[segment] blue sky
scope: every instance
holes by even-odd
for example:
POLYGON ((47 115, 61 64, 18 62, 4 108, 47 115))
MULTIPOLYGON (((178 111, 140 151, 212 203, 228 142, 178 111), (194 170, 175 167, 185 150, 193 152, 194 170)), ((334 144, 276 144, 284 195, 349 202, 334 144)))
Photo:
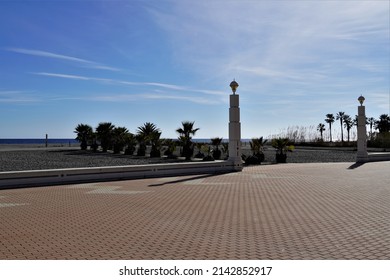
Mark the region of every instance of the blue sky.
POLYGON ((132 132, 145 122, 153 122, 163 131, 162 137, 177 138, 175 131, 185 120, 194 121, 199 129, 196 138, 228 137, 229 84, 234 78, 240 85, 237 91, 240 96, 242 138, 272 135, 289 126, 316 126, 324 120, 326 114, 342 111, 353 116, 357 110, 357 96, 365 95, 367 115, 378 118, 379 114, 390 113, 390 16, 389 1, 280 1, 196 0, 104 1, 84 0, 76 1, 0 0, 0 138, 42 138, 47 132, 51 138, 73 138, 75 125, 85 122, 95 127, 99 122, 109 121, 118 126, 125 126, 132 132))

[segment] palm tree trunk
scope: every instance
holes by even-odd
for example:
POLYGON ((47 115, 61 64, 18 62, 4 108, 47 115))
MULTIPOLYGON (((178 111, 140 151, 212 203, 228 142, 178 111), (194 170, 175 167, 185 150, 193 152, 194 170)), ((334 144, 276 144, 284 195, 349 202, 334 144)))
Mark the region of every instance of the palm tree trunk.
POLYGON ((372 130, 373 125, 374 124, 370 123, 370 140, 372 140, 373 139, 372 130))

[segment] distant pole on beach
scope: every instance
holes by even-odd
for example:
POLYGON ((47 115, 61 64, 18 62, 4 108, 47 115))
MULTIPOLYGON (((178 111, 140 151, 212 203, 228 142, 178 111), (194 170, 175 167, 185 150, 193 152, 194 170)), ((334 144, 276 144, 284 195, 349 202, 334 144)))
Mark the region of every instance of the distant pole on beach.
POLYGON ((365 107, 363 104, 365 100, 365 99, 362 95, 358 99, 360 106, 358 106, 358 119, 357 138, 357 153, 356 162, 368 162, 367 143, 366 120, 365 107))
POLYGON ((232 94, 230 96, 229 120, 229 158, 228 160, 232 162, 234 166, 234 170, 238 171, 242 171, 241 147, 241 131, 240 116, 239 99, 239 95, 235 93, 238 86, 240 85, 234 80, 229 84, 232 90, 232 94))
POLYGON ((48 134, 46 134, 45 146, 48 147, 48 134))

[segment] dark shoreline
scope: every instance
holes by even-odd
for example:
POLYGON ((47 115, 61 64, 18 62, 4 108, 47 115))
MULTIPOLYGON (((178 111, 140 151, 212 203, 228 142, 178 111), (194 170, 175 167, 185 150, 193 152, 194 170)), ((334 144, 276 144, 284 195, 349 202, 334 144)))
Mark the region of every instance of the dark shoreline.
MULTIPOLYGON (((82 151, 76 147, 67 148, 55 147, 48 148, 38 147, 27 147, 18 150, 17 147, 10 149, 3 149, 0 149, 0 172, 9 171, 37 170, 50 169, 73 168, 112 166, 137 165, 163 163, 184 162, 184 159, 150 158, 108 153, 94 153, 90 151, 82 151)), ((356 152, 351 150, 305 148, 303 149, 297 148, 294 152, 288 154, 287 163, 302 163, 325 162, 355 162, 356 156, 356 152)), ((273 148, 269 148, 264 151, 265 157, 265 163, 275 163, 275 152, 273 148)), ((243 152, 250 155, 250 150, 244 148, 243 152)))

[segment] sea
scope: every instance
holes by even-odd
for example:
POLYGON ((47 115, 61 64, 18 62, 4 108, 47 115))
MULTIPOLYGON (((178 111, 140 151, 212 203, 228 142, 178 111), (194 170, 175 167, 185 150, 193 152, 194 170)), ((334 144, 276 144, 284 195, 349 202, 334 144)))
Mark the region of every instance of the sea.
MULTIPOLYGON (((0 145, 3 144, 23 145, 36 144, 46 144, 46 139, 44 138, 21 138, 19 139, 0 139, 0 145)), ((62 145, 69 145, 78 144, 79 142, 73 138, 49 138, 47 143, 49 144, 62 145)), ((211 143, 211 139, 201 138, 195 138, 194 137, 193 142, 207 143, 211 143)), ((242 142, 248 142, 251 140, 249 139, 242 139, 242 142)), ((223 142, 228 142, 228 139, 223 139, 223 142)), ((172 139, 175 140, 177 139, 172 139)))
MULTIPOLYGON (((37 138, 23 139, 25 138, 21 139, 0 139, 0 145, 3 144, 25 145, 34 144, 46 144, 46 139, 44 138, 41 139, 37 138)), ((75 144, 79 143, 77 140, 69 138, 49 138, 47 141, 48 144, 64 145, 75 144)))

